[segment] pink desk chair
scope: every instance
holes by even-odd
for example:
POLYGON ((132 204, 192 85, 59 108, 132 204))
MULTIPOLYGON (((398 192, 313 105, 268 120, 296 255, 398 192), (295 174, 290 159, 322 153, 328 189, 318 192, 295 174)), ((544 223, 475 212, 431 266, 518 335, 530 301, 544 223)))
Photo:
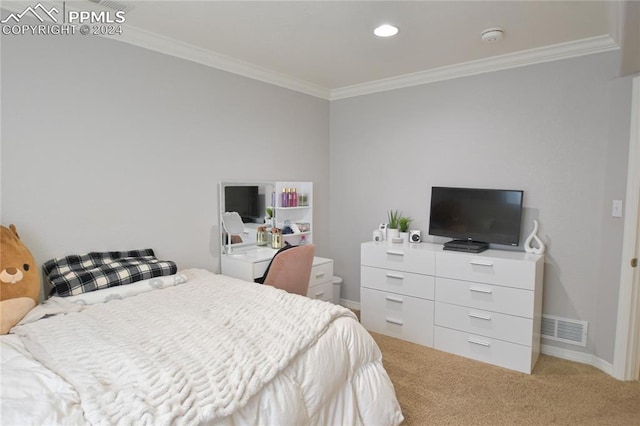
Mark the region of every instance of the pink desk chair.
POLYGON ((273 286, 291 293, 307 296, 309 281, 316 247, 312 244, 306 245, 293 247, 278 253, 273 259, 270 265, 266 276, 264 280, 264 284, 273 286))

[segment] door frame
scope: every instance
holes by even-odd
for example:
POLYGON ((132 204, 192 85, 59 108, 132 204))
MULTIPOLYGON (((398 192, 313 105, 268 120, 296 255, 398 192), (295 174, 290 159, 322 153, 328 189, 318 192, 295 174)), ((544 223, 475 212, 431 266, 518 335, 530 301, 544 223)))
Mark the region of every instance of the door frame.
POLYGON ((640 267, 631 267, 630 263, 631 259, 640 255, 640 76, 633 77, 632 91, 631 122, 625 214, 624 219, 623 244, 616 333, 613 368, 613 376, 620 380, 639 380, 640 368, 640 285, 639 281, 640 267))

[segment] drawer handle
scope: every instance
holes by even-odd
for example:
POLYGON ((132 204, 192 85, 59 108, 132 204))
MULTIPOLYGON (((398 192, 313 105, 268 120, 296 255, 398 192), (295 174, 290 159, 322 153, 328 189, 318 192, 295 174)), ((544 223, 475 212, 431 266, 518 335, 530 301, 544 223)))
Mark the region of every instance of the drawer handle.
POLYGON ((490 347, 490 343, 488 342, 478 340, 470 338, 468 340, 469 344, 470 343, 486 347, 490 347))
POLYGON ((471 287, 469 290, 473 292, 477 292, 486 294, 490 294, 492 293, 492 289, 486 289, 471 287))
POLYGON ((403 326, 403 321, 390 318, 386 318, 386 322, 397 325, 403 326))
POLYGON ((486 262, 474 260, 473 260, 469 262, 471 265, 482 266, 492 267, 494 263, 490 262, 486 262))
POLYGON ((387 272, 386 277, 390 278, 399 279, 404 279, 404 277, 403 276, 399 274, 388 273, 387 272))
POLYGON ((404 256, 404 252, 396 250, 387 250, 386 253, 390 255, 403 256, 404 256))
POLYGON ((326 293, 323 291, 322 292, 316 293, 315 297, 317 298, 322 296, 326 293))
POLYGON ((316 272, 315 277, 318 279, 324 276, 326 274, 323 272, 319 272, 321 273, 317 273, 316 272))
POLYGON ((399 303, 403 303, 403 299, 390 296, 386 296, 386 300, 389 301, 399 303))
POLYGON ((467 315, 470 317, 479 319, 484 320, 490 321, 491 320, 491 316, 487 315, 484 315, 476 313, 471 312, 467 315))

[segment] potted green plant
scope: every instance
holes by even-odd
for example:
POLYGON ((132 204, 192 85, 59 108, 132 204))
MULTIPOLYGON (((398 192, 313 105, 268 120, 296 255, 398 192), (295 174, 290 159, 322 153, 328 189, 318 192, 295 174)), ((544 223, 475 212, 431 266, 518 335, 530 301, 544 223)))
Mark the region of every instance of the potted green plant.
POLYGON ((273 207, 269 206, 265 209, 266 216, 265 217, 265 224, 267 224, 267 227, 272 228, 270 227, 274 226, 273 219, 274 215, 274 211, 273 207))
POLYGON ((388 210, 388 223, 387 236, 387 240, 391 241, 393 238, 397 238, 399 235, 399 218, 402 216, 400 212, 396 210, 388 210))
POLYGON ((409 217, 405 216, 401 216, 398 218, 399 234, 400 236, 403 240, 403 242, 408 242, 408 238, 410 223, 411 225, 412 219, 409 217))

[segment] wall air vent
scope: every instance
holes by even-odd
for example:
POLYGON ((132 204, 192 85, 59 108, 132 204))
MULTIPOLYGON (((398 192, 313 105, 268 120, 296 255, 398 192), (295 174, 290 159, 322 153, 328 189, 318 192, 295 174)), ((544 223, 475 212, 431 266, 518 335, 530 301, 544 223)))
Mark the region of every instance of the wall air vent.
POLYGON ((542 315, 541 332, 542 337, 548 339, 586 347, 588 322, 547 315, 542 315))
POLYGON ((106 8, 108 8, 117 11, 122 11, 126 12, 130 11, 133 7, 122 2, 115 1, 111 0, 89 0, 90 2, 95 3, 106 8))

